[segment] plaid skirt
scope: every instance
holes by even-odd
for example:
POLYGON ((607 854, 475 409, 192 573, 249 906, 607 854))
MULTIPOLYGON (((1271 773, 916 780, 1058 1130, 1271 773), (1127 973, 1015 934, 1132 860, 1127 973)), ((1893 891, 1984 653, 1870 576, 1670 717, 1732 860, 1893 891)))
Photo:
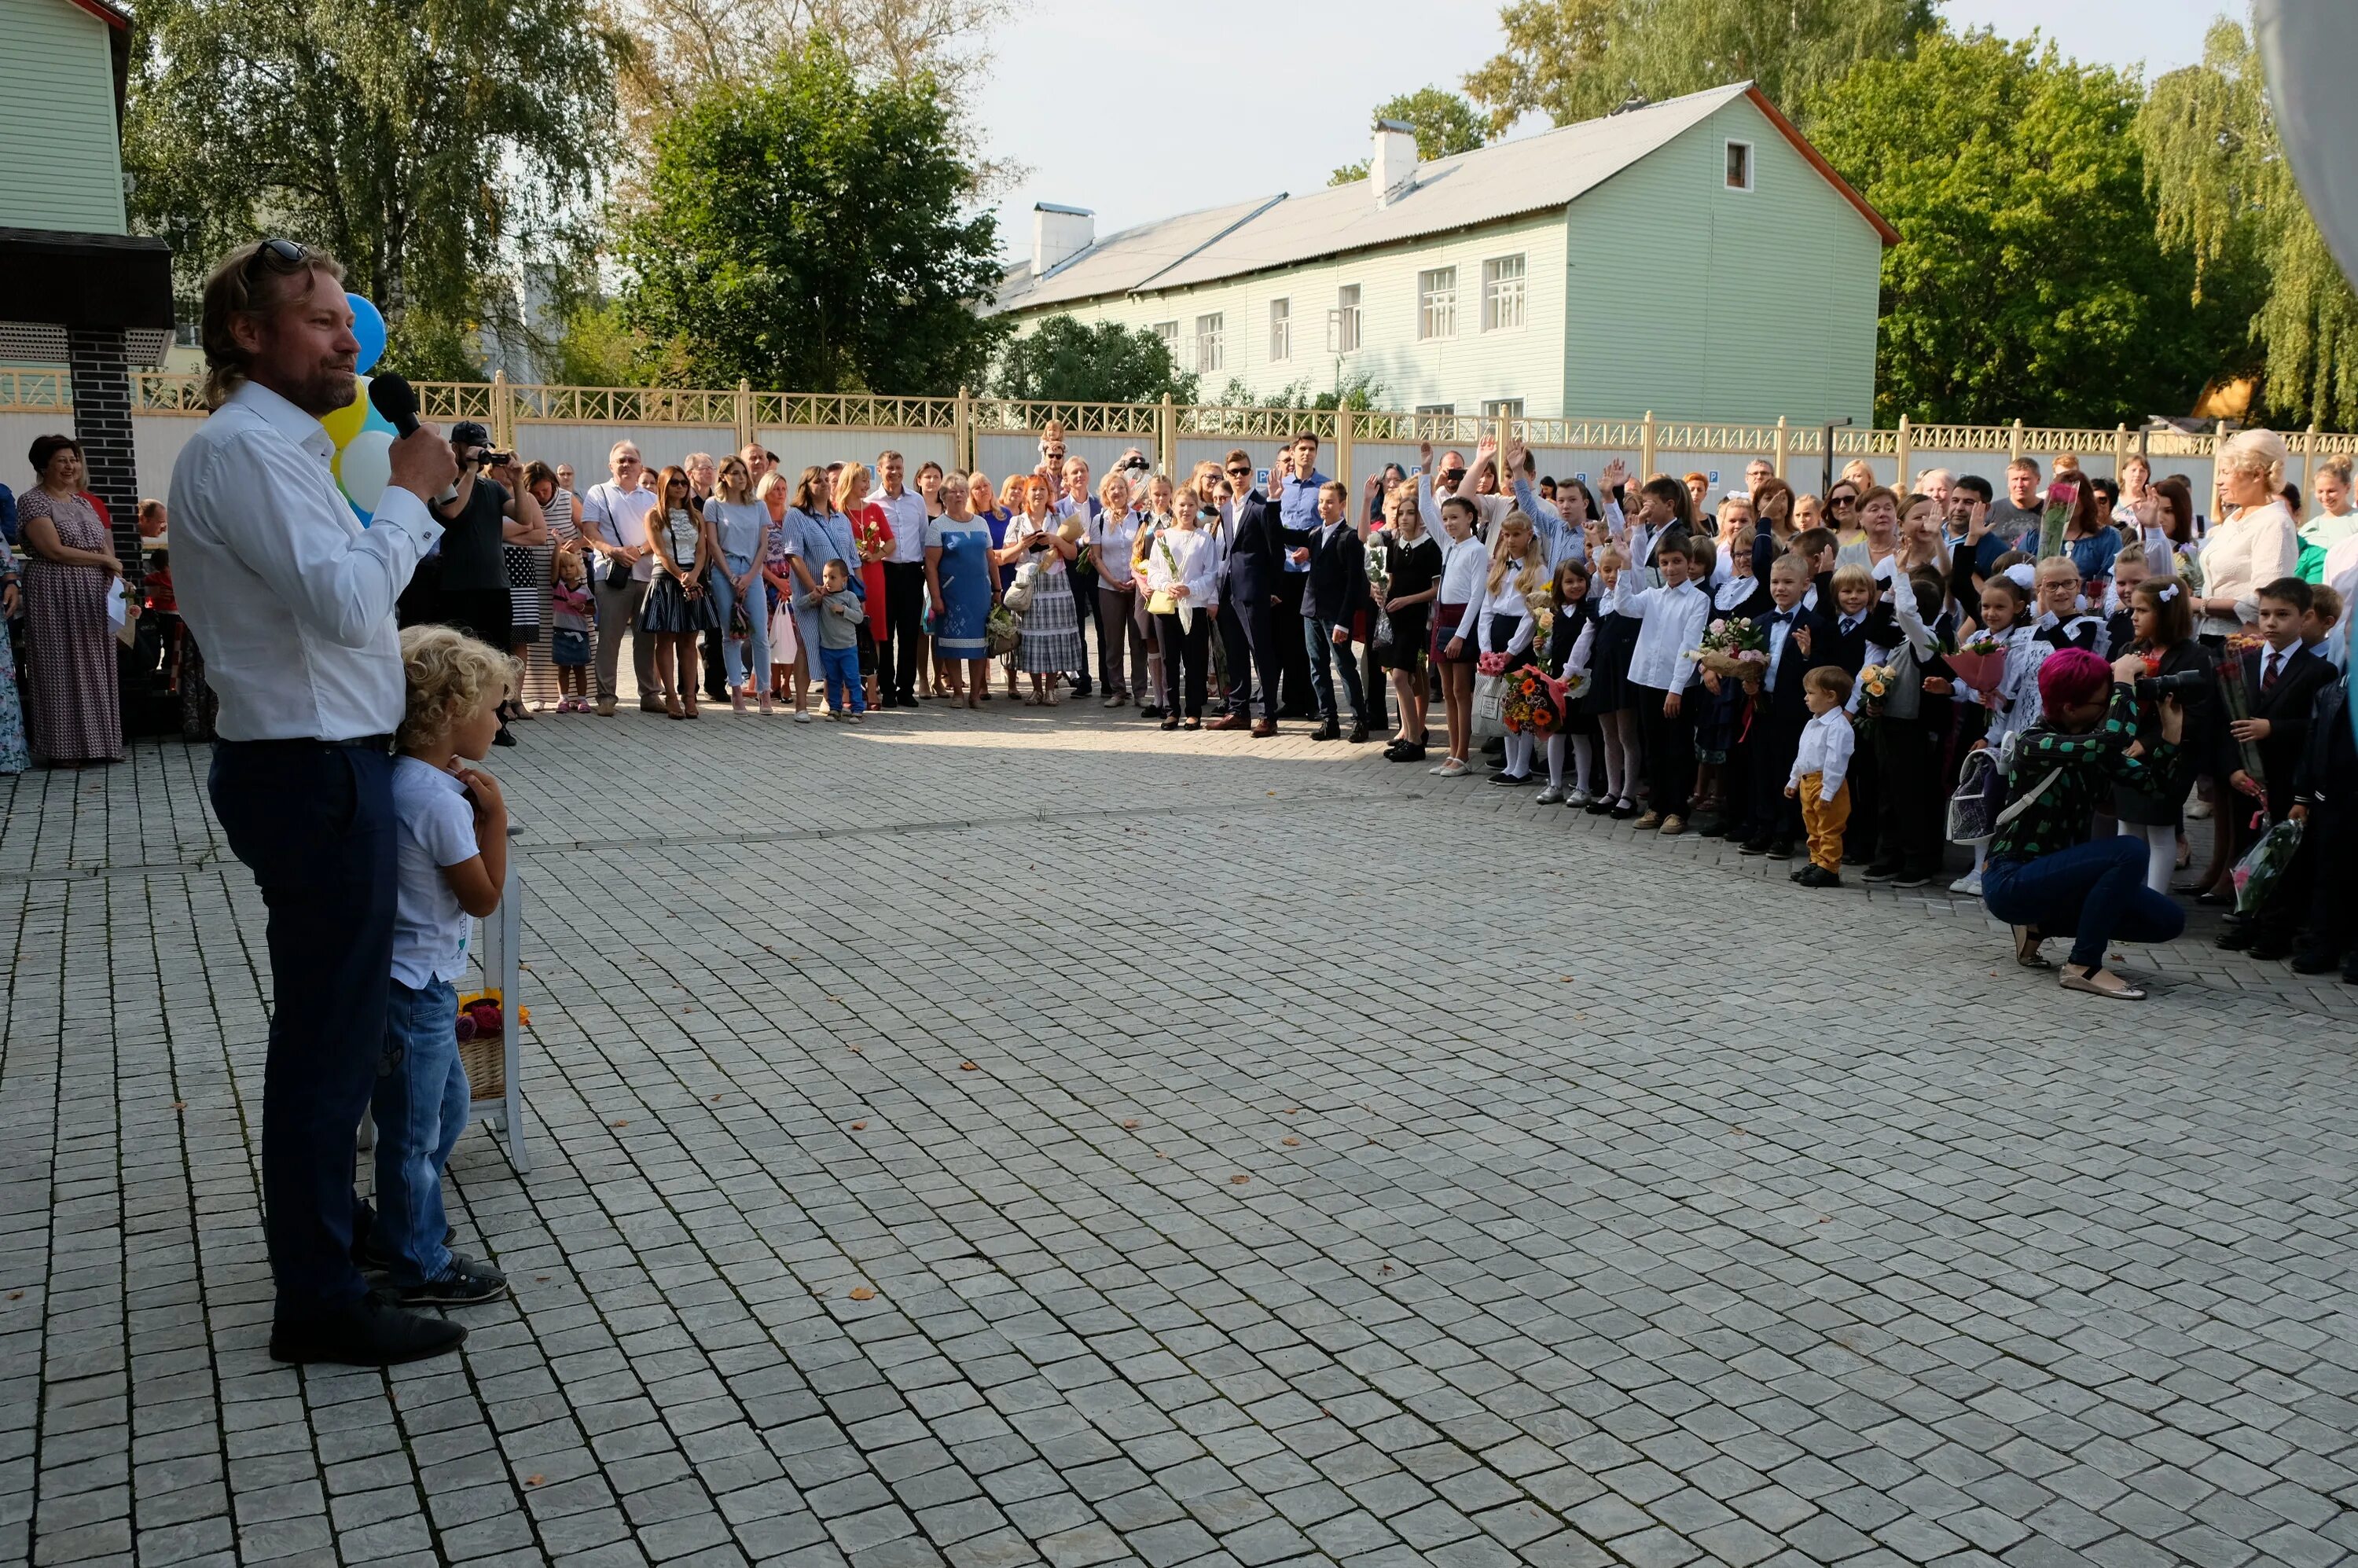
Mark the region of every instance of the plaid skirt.
POLYGON ((1065 573, 1039 578, 1022 627, 1019 669, 1026 673, 1046 674, 1079 670, 1086 653, 1079 634, 1076 602, 1065 573))

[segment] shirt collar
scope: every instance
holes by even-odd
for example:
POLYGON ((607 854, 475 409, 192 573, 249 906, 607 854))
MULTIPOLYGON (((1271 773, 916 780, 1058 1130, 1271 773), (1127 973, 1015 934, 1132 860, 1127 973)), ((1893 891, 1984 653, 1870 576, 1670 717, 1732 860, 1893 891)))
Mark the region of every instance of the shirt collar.
POLYGON ((320 421, 275 391, 249 379, 243 382, 231 396, 228 404, 248 409, 264 422, 324 463, 333 460, 335 446, 320 421))

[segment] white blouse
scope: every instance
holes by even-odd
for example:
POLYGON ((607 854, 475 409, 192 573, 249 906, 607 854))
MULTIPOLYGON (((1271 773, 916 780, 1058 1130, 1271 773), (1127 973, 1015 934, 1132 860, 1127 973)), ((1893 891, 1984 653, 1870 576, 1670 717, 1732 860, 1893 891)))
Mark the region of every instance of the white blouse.
POLYGON ((1145 585, 1150 593, 1166 592, 1182 584, 1188 589, 1185 602, 1200 610, 1214 604, 1213 573, 1216 563, 1210 537, 1199 530, 1174 526, 1163 529, 1146 552, 1144 563, 1145 585))
MULTIPOLYGON (((2245 599, 2253 595, 2258 587, 2295 573, 2299 557, 2298 532, 2288 509, 2278 500, 2240 511, 2233 519, 2215 524, 2205 537, 2201 557, 2204 577, 2203 598, 2245 599)), ((2198 630, 2217 634, 2232 634, 2243 629, 2239 618, 2205 612, 2198 630)))
POLYGON ((1436 603, 1474 605, 1481 599, 1487 578, 1488 560, 1487 546, 1470 534, 1465 539, 1448 542, 1444 546, 1441 586, 1436 603))
POLYGON ((1489 618, 1503 616, 1520 618, 1521 622, 1504 652, 1510 656, 1521 653, 1534 639, 1537 624, 1520 586, 1522 565, 1515 561, 1495 591, 1488 589, 1486 573, 1481 597, 1468 606, 1455 634, 1475 642, 1479 652, 1489 651, 1489 641, 1485 633, 1489 618))
MULTIPOLYGON (((1026 513, 1017 513, 1009 522, 1003 536, 1003 547, 1019 544, 1035 535, 1055 535, 1064 521, 1052 511, 1040 523, 1034 524, 1026 513)), ((1063 577, 1067 567, 1061 555, 1052 547, 1029 553, 1027 557, 1017 557, 1015 564, 1019 566, 1026 559, 1036 562, 1044 577, 1063 577)))

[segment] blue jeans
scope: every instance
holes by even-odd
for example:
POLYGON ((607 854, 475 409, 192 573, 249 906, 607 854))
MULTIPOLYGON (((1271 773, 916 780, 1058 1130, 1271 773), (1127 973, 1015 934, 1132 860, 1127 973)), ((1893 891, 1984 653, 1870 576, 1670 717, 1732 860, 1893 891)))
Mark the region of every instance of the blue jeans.
POLYGON ((2103 965, 2108 945, 2115 939, 2142 943, 2171 941, 2183 933, 2184 911, 2168 895, 2155 892, 2146 884, 2147 852, 2142 838, 2111 837, 2093 840, 2030 860, 2010 860, 1987 863, 1982 875, 1985 909, 2010 925, 2034 926, 2042 935, 2074 937, 2069 962, 2086 968, 2103 965))
POLYGON ((1368 711, 1356 661, 1347 643, 1338 648, 1332 640, 1333 631, 1341 623, 1305 617, 1303 622, 1313 689, 1322 719, 1328 722, 1336 722, 1338 714, 1332 671, 1338 668, 1357 724, 1368 724, 1368 711))
POLYGON ((455 1031, 456 994, 450 983, 438 980, 415 989, 394 979, 373 1103, 377 1130, 375 1240, 379 1250, 392 1260, 391 1277, 396 1286, 416 1286, 439 1277, 450 1265, 440 1175, 470 1119, 471 1091, 458 1052, 455 1031))
POLYGON ((734 579, 751 568, 751 561, 725 557, 721 569, 707 578, 719 614, 727 682, 732 690, 745 684, 748 675, 747 649, 751 650, 751 676, 760 691, 767 692, 770 679, 769 620, 766 590, 758 573, 748 599, 749 637, 741 640, 728 634, 736 598, 734 579))
POLYGON ((826 683, 827 706, 833 711, 865 712, 864 690, 856 648, 822 648, 817 651, 826 683))
POLYGON ((253 872, 265 905, 273 987, 262 1109, 263 1179, 266 1238, 280 1321, 297 1321, 359 1301, 368 1288, 352 1260, 353 1139, 370 1098, 385 1035, 395 892, 395 829, 391 791, 393 759, 383 752, 301 741, 221 742, 214 749, 208 792, 232 849, 253 872))

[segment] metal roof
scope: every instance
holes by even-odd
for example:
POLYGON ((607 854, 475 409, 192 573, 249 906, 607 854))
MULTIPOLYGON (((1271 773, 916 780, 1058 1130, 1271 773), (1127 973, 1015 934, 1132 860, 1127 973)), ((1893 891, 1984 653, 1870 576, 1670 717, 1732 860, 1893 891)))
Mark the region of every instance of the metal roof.
POLYGON ((1104 238, 1044 277, 1032 278, 1027 260, 1006 273, 993 309, 1005 312, 1112 295, 1187 287, 1565 206, 1738 99, 1747 97, 1890 244, 1899 236, 1748 82, 1737 82, 1418 165, 1413 184, 1380 209, 1367 178, 1300 196, 1280 195, 1145 224, 1104 238))

